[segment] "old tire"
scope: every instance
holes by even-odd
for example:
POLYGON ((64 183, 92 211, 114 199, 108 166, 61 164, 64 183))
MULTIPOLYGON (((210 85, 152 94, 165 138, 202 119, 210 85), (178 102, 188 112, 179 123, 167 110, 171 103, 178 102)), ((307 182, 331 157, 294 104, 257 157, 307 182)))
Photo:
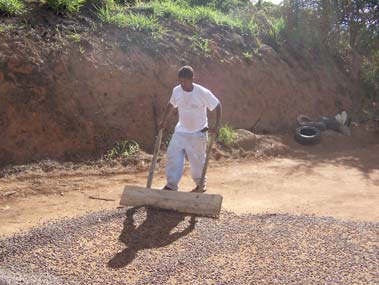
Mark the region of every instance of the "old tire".
POLYGON ((305 126, 314 127, 320 130, 321 131, 323 131, 327 129, 327 124, 326 126, 325 122, 321 121, 313 121, 309 122, 303 122, 298 125, 301 126, 305 126))
POLYGON ((299 144, 308 145, 312 145, 317 144, 320 142, 321 138, 321 133, 320 129, 317 128, 312 126, 301 126, 296 129, 295 135, 295 139, 299 144))
POLYGON ((321 117, 320 120, 325 123, 327 129, 335 131, 339 131, 340 127, 340 125, 336 119, 335 118, 321 117))
POLYGON ((300 125, 301 123, 310 122, 312 121, 311 118, 305 115, 301 114, 299 114, 296 119, 297 123, 300 125))

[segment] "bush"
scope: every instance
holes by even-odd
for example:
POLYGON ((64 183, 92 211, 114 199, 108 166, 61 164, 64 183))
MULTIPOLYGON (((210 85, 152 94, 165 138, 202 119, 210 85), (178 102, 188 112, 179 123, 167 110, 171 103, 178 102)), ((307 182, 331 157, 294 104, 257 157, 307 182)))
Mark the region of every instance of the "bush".
POLYGON ((22 13, 24 9, 24 4, 19 0, 0 0, 0 14, 11 16, 17 15, 22 13))
POLYGON ((221 128, 220 128, 218 136, 217 141, 221 143, 221 144, 228 145, 232 144, 237 137, 237 135, 235 131, 234 131, 232 127, 226 124, 221 128))
POLYGON ((48 7, 52 10, 57 13, 61 13, 65 12, 72 13, 78 12, 85 2, 87 0, 46 0, 48 7))
POLYGON ((121 157, 128 158, 128 157, 137 153, 141 150, 137 142, 133 140, 125 140, 123 141, 117 142, 115 146, 108 151, 105 156, 105 159, 109 160, 113 160, 116 158, 121 157))

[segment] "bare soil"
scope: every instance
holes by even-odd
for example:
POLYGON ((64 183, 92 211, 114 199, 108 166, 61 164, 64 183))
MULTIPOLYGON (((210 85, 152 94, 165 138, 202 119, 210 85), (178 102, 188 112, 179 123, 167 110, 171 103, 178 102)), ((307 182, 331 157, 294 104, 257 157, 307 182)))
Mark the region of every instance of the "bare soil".
POLYGON ((86 159, 97 159, 119 140, 134 139, 147 151, 152 149, 158 119, 168 101, 173 87, 177 84, 177 71, 180 66, 186 64, 192 65, 196 71, 195 80, 210 89, 223 102, 223 121, 237 128, 251 129, 254 125, 257 131, 281 132, 291 130, 299 113, 304 113, 316 119, 322 116, 333 116, 343 108, 353 115, 360 110, 363 90, 359 82, 352 81, 332 55, 324 54, 305 54, 301 57, 297 51, 283 43, 280 48, 273 48, 267 43, 258 43, 256 38, 239 34, 235 31, 206 22, 199 26, 186 25, 167 19, 160 20, 170 31, 157 41, 146 35, 132 30, 120 29, 100 23, 94 11, 71 17, 59 16, 41 7, 34 7, 35 11, 25 19, 0 17, 0 24, 14 24, 16 28, 0 34, 0 137, 0 165, 28 163, 48 158, 63 161, 78 161, 86 159), (209 41, 209 54, 193 49, 191 38, 195 35, 200 35, 209 41), (75 42, 69 37, 74 33, 80 34, 80 42, 75 42), (243 56, 247 52, 254 52, 250 60, 243 56))
MULTIPOLYGON (((300 215, 332 216, 342 220, 363 221, 379 221, 379 137, 363 129, 355 128, 351 138, 335 133, 323 133, 322 143, 312 147, 296 145, 290 136, 282 138, 287 147, 286 153, 277 153, 274 157, 260 156, 248 152, 244 154, 245 158, 233 159, 222 158, 212 161, 209 171, 209 193, 220 193, 224 197, 223 208, 236 213, 269 214, 286 213, 300 215)), ((132 167, 99 165, 71 165, 50 170, 30 167, 19 173, 0 178, 0 220, 0 236, 6 236, 39 225, 44 222, 54 219, 79 216, 89 212, 104 209, 112 209, 117 207, 123 188, 127 184, 144 186, 147 176, 148 164, 142 162, 132 167), (113 201, 91 199, 90 196, 97 198, 105 198, 113 201)), ((153 185, 158 188, 165 184, 163 160, 157 171, 153 185)), ((187 168, 181 183, 181 191, 189 191, 193 186, 187 168)))

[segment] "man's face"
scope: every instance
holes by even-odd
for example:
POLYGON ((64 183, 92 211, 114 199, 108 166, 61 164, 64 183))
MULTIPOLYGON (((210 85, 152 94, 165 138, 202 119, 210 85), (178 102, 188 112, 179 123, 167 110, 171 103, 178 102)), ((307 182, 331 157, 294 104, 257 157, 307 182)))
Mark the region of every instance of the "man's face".
POLYGON ((184 91, 188 91, 188 92, 192 91, 193 87, 193 79, 191 78, 179 78, 179 81, 184 91))

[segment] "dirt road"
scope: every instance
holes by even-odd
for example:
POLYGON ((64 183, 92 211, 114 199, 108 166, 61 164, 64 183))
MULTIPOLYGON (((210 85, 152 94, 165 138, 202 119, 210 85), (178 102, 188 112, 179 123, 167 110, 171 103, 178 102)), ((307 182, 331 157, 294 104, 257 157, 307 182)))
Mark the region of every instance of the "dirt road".
MULTIPOLYGON (((213 162, 209 170, 209 193, 221 193, 224 197, 223 208, 238 213, 250 213, 254 214, 275 213, 303 214, 321 216, 332 216, 343 220, 366 221, 379 221, 379 144, 343 144, 336 146, 327 142, 312 148, 298 147, 285 157, 280 157, 262 160, 252 159, 213 162)), ((123 188, 125 184, 144 185, 147 173, 146 167, 134 172, 124 168, 102 168, 90 167, 85 169, 69 170, 58 170, 49 172, 35 171, 0 179, 0 193, 16 191, 17 193, 0 201, 0 236, 10 235, 21 229, 26 229, 57 218, 78 216, 90 211, 116 208, 123 188), (89 196, 107 198, 115 201, 90 200, 89 196)), ((181 191, 189 191, 193 185, 186 168, 186 174, 181 182, 181 191)), ((163 165, 156 175, 153 186, 160 187, 164 184, 163 165)))

